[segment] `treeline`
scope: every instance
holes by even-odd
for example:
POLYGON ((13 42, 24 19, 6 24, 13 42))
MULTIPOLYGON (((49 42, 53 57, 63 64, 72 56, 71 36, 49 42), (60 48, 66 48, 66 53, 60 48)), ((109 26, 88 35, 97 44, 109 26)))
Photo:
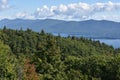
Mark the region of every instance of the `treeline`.
POLYGON ((115 49, 112 47, 98 41, 92 41, 91 39, 87 39, 82 37, 80 38, 73 37, 67 36, 69 37, 54 36, 50 34, 46 33, 42 30, 41 32, 35 32, 30 29, 25 30, 19 29, 21 30, 15 30, 7 29, 5 26, 4 28, 0 30, 0 80, 120 80, 120 57, 119 52, 120 54, 120 49, 115 49))

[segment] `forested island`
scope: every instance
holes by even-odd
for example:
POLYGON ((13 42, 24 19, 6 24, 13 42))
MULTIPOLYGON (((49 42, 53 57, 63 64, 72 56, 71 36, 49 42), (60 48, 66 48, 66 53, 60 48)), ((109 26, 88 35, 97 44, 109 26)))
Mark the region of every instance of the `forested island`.
POLYGON ((64 37, 59 36, 61 35, 55 36, 51 34, 47 33, 43 30, 39 32, 35 32, 30 29, 25 30, 19 29, 21 30, 13 30, 5 27, 2 29, 0 29, 0 80, 120 80, 120 49, 115 49, 112 47, 98 41, 92 41, 91 39, 87 39, 83 37, 79 38, 72 36, 64 37))

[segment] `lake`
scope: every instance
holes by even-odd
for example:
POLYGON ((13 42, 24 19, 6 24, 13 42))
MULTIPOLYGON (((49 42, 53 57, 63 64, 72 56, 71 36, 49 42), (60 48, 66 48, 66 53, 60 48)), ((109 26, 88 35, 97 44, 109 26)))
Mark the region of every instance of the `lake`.
MULTIPOLYGON (((98 40, 102 43, 104 43, 108 45, 111 45, 115 48, 120 48, 120 39, 112 39, 102 38, 98 38, 100 39, 95 38, 95 39, 92 40, 98 40)), ((77 35, 72 34, 72 35, 69 36, 83 37, 81 36, 89 38, 89 36, 83 35, 85 36, 81 35, 83 36, 77 34, 77 35)), ((69 35, 67 34, 61 33, 59 34, 63 37, 67 37, 69 35)), ((53 33, 53 35, 58 36, 58 33, 53 33)))
POLYGON ((98 40, 103 43, 110 45, 111 45, 115 48, 120 48, 120 39, 95 39, 93 40, 98 40))

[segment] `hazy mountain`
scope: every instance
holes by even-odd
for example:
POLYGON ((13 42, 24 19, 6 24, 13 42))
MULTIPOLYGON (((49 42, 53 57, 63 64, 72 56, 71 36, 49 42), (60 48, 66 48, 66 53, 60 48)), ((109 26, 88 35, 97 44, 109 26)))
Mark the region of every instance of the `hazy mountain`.
POLYGON ((31 29, 35 31, 41 31, 41 29, 45 30, 46 32, 53 33, 64 33, 74 35, 81 35, 91 37, 98 37, 113 38, 120 38, 120 24, 119 22, 115 22, 103 20, 98 20, 100 21, 94 20, 78 21, 68 21, 56 20, 50 19, 40 20, 36 19, 38 20, 30 20, 16 19, 12 20, 6 19, 4 19, 0 21, 0 27, 2 28, 3 26, 7 26, 8 28, 15 29, 20 29, 22 27, 24 29, 30 28, 31 29))

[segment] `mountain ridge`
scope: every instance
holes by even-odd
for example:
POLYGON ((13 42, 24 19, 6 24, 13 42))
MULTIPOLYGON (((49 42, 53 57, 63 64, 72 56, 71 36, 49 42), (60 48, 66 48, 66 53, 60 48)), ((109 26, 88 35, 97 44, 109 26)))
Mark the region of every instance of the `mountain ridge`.
POLYGON ((116 38, 120 38, 120 31, 119 33, 120 27, 120 22, 109 21, 105 20, 96 20, 90 19, 92 20, 78 21, 66 21, 62 20, 48 19, 38 19, 34 20, 24 19, 11 19, 13 20, 7 19, 3 19, 1 20, 0 21, 0 28, 4 28, 2 27, 7 26, 7 28, 15 29, 19 29, 21 28, 25 30, 25 29, 29 28, 33 30, 33 31, 37 31, 38 32, 42 30, 42 29, 49 33, 58 33, 73 34, 79 34, 84 36, 85 35, 89 36, 90 37, 103 37, 116 38))

